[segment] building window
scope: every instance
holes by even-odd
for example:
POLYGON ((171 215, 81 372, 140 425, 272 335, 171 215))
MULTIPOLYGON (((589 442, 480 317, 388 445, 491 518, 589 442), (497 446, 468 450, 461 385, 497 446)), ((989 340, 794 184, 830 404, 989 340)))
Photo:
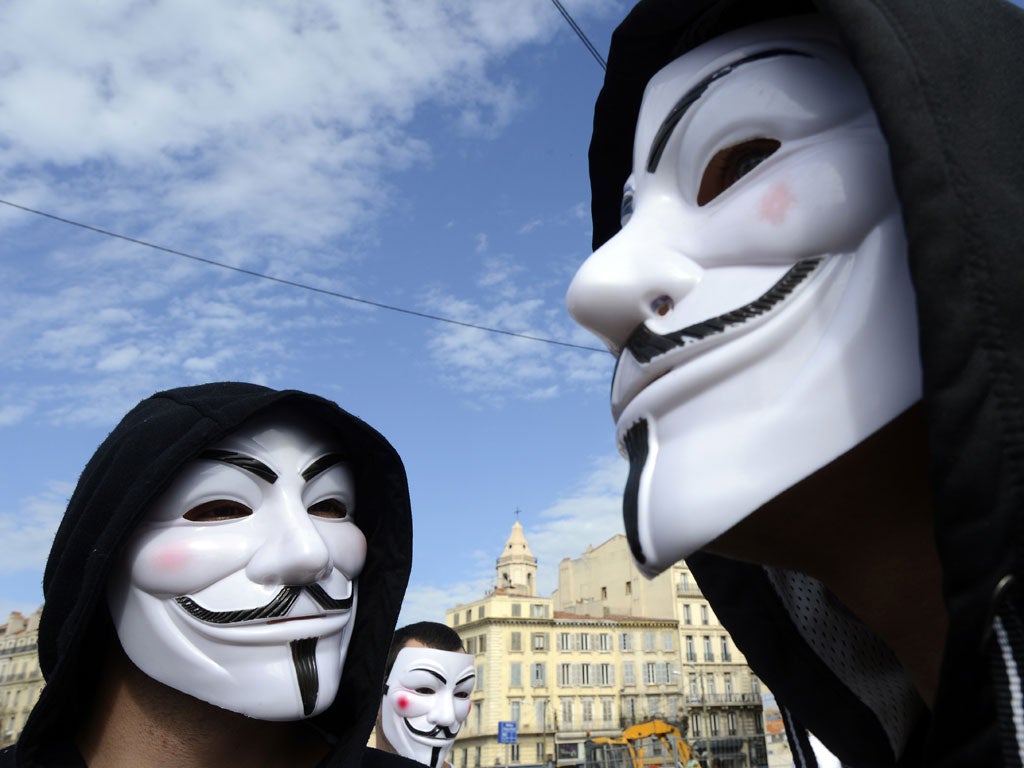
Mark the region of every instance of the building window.
POLYGON ((472 614, 472 610, 468 608, 465 612, 465 620, 467 623, 471 621, 472 614))
POLYGON ((627 595, 631 595, 632 593, 632 582, 630 581, 626 581, 625 584, 625 594, 627 595))
POLYGON ((453 613, 453 622, 454 626, 458 626, 460 622, 460 617, 458 612, 453 613))
POLYGON ((592 725, 594 719, 593 700, 589 698, 585 698, 581 700, 581 712, 583 723, 585 727, 592 725))
POLYGON ((522 651, 521 640, 521 632, 512 632, 510 638, 510 651, 522 651))
POLYGON ((683 606, 683 614, 684 624, 692 624, 692 618, 691 607, 688 603, 683 606))
POLYGON ((644 640, 644 650, 648 652, 653 652, 655 649, 655 637, 653 632, 645 632, 643 636, 644 640))
POLYGON ((735 712, 730 710, 727 714, 727 719, 728 735, 734 736, 738 733, 737 720, 737 716, 735 712))
POLYGON ((606 586, 602 586, 600 591, 601 593, 601 598, 602 600, 607 599, 607 588, 606 586))
POLYGON ((633 662, 624 662, 623 667, 623 684, 629 686, 635 685, 635 671, 633 662))
POLYGON ((674 651, 674 632, 663 632, 663 641, 662 650, 668 652, 674 651))
POLYGON ((546 651, 548 647, 548 637, 547 633, 532 633, 532 648, 536 651, 546 651))
POLYGON ((512 617, 521 617, 521 603, 512 603, 511 608, 511 613, 512 617))
POLYGON ((712 642, 710 636, 703 636, 704 657, 704 661, 714 661, 712 642))
POLYGON ((700 694, 697 677, 695 673, 690 673, 688 676, 689 686, 689 690, 691 701, 700 701, 699 693, 700 694))
POLYGON ((620 634, 620 651, 632 651, 632 637, 631 633, 625 632, 620 634))
POLYGON ((521 662, 512 662, 510 665, 510 678, 509 683, 510 687, 522 687, 521 670, 521 662))
MULTIPOLYGON (((535 700, 535 719, 536 725, 542 732, 547 730, 547 699, 541 699, 539 700, 535 700)), ((538 743, 538 747, 542 749, 543 745, 538 743)))
POLYGON ((563 663, 558 665, 558 685, 561 687, 568 687, 572 685, 572 675, 571 673, 572 665, 568 663, 563 663))
POLYGON ((727 662, 732 661, 728 637, 724 636, 720 638, 721 643, 721 661, 727 662))
POLYGON ((531 604, 531 609, 530 614, 532 618, 548 618, 548 613, 547 606, 543 604, 531 604))
POLYGON ((486 652, 486 639, 487 641, 486 635, 480 635, 478 639, 478 652, 482 654, 486 652))
POLYGON ((538 764, 544 763, 546 755, 545 754, 545 745, 541 740, 535 744, 536 750, 535 759, 538 764))
POLYGON ((686 592, 690 590, 690 584, 689 575, 686 573, 682 573, 680 576, 679 587, 680 591, 686 592))
POLYGON ((715 736, 719 735, 719 716, 717 712, 713 711, 709 713, 709 719, 710 735, 715 736))
POLYGON ((611 723, 614 721, 613 700, 609 698, 604 698, 602 701, 602 719, 605 724, 611 723))
POLYGON ((531 687, 542 687, 546 685, 546 663, 533 663, 531 666, 531 687))
POLYGON ((464 639, 464 645, 468 654, 475 655, 477 646, 476 641, 476 636, 464 639))
POLYGON ((558 634, 558 642, 559 650, 563 652, 572 651, 572 637, 570 633, 564 632, 558 634))
POLYGON ((468 768, 468 749, 464 748, 459 751, 461 756, 460 765, 464 768, 468 768))
POLYGON ((657 682, 660 684, 669 684, 672 672, 672 664, 669 662, 664 662, 657 665, 657 682))
POLYGON ((733 683, 733 678, 731 673, 726 673, 723 675, 724 679, 725 694, 731 698, 731 697, 734 692, 733 683))
POLYGON ((716 679, 714 673, 706 673, 705 678, 706 686, 708 695, 713 697, 716 693, 716 679))
POLYGON ((478 618, 481 619, 485 618, 485 606, 479 606, 478 609, 478 618))
POLYGON ((614 667, 608 663, 603 663, 598 665, 598 685, 603 686, 614 686, 614 667))
POLYGON ((509 745, 510 762, 519 762, 520 747, 519 743, 513 743, 509 745))
POLYGON ((612 651, 612 636, 608 633, 601 633, 598 637, 598 646, 600 651, 604 652, 608 652, 612 651))
POLYGON ((709 610, 707 605, 702 604, 700 607, 701 621, 702 625, 709 625, 709 610))
POLYGON ((578 636, 579 650, 584 651, 591 651, 591 635, 587 633, 580 633, 578 636))
POLYGON ((644 685, 654 685, 656 682, 656 664, 653 662, 644 663, 644 685))
POLYGON ((696 712, 691 714, 691 728, 694 736, 701 736, 702 732, 702 721, 701 714, 696 712))
POLYGON ((521 720, 521 702, 518 700, 510 700, 510 717, 509 719, 517 723, 521 720))
POLYGON ((570 699, 563 699, 561 703, 562 715, 562 726, 567 727, 573 725, 573 701, 570 699))
POLYGON ((588 686, 592 685, 591 676, 591 664, 579 664, 580 676, 579 685, 588 686))
POLYGON ((474 749, 474 768, 480 768, 481 764, 481 747, 477 745, 474 749))
POLYGON ((688 662, 695 663, 697 659, 695 648, 694 640, 693 636, 686 636, 685 639, 686 655, 686 659, 688 662))
POLYGON ((484 691, 484 676, 483 678, 484 669, 483 665, 476 665, 476 677, 474 687, 474 691, 484 691))

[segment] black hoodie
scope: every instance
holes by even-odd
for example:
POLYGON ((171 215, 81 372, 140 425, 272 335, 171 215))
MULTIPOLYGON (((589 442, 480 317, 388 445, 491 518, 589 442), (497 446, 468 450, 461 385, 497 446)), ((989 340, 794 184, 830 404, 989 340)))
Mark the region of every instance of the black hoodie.
MULTIPOLYGON (((621 190, 630 171, 633 134, 644 86, 668 61, 717 35, 765 19, 817 11, 833 21, 865 82, 888 143, 908 240, 909 261, 917 299, 935 525, 949 625, 938 695, 932 714, 893 713, 891 670, 881 663, 870 676, 843 667, 856 653, 825 653, 812 636, 826 628, 793 607, 817 588, 794 577, 700 553, 687 560, 715 609, 754 668, 791 714, 823 739, 850 766, 1018 766, 1024 764, 1024 711, 1019 670, 1024 668, 1024 625, 1020 622, 1024 547, 1024 314, 1019 305, 1024 272, 1019 265, 1024 233, 1024 155, 1020 139, 1024 117, 1024 11, 1005 0, 642 0, 613 35, 604 87, 597 101, 590 155, 595 249, 619 230, 621 190)), ((827 594, 811 600, 837 627, 844 617, 827 609, 827 594)))
POLYGON ((407 482, 401 459, 387 440, 367 424, 324 399, 297 391, 277 391, 247 383, 215 383, 160 392, 145 400, 128 413, 95 452, 83 472, 55 538, 44 573, 44 607, 39 630, 39 662, 47 683, 16 745, 0 754, 0 766, 82 766, 73 741, 92 701, 106 647, 117 641, 107 608, 105 586, 118 555, 153 501, 196 454, 256 415, 277 408, 306 411, 335 432, 353 466, 359 497, 357 523, 367 539, 366 564, 359 578, 359 602, 339 692, 333 705, 310 722, 337 742, 325 764, 331 767, 414 763, 365 747, 378 710, 386 657, 411 569, 412 528, 407 482))

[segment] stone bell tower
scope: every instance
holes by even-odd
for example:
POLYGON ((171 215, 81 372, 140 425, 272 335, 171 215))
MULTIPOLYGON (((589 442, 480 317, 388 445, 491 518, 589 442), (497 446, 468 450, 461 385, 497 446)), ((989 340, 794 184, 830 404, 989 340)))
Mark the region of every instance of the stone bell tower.
POLYGON ((509 537, 505 544, 502 554, 497 560, 496 568, 497 574, 497 589, 499 593, 524 596, 535 596, 536 583, 537 561, 530 550, 524 534, 522 525, 518 522, 518 509, 516 513, 517 518, 513 526, 509 537))

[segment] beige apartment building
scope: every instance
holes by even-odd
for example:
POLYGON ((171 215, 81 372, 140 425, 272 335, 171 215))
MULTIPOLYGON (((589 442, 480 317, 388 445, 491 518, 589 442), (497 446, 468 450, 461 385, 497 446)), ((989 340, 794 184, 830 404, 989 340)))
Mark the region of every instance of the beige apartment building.
POLYGON ((516 521, 497 564, 497 586, 482 599, 446 610, 446 620, 463 638, 467 651, 477 656, 477 681, 471 713, 449 757, 455 768, 489 768, 495 765, 533 765, 553 762, 562 767, 584 765, 588 739, 618 735, 624 727, 658 717, 675 724, 721 768, 747 768, 766 764, 758 682, 701 595, 684 565, 648 582, 635 570, 623 537, 618 535, 575 560, 565 559, 559 566, 559 588, 550 599, 536 595, 537 560, 531 553, 520 523, 516 521), (516 743, 498 744, 499 721, 517 723, 516 743))
POLYGON ((15 742, 22 729, 30 711, 38 699, 44 683, 38 664, 37 648, 38 626, 42 607, 27 617, 18 612, 11 613, 6 624, 0 626, 0 747, 7 746, 15 742))

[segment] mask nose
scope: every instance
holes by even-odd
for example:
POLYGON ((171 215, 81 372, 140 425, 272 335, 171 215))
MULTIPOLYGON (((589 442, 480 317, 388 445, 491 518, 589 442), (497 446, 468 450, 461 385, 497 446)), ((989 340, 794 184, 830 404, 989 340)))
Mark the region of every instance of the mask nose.
POLYGON ((316 583, 327 576, 333 564, 327 546, 302 504, 288 504, 284 514, 276 515, 268 523, 266 539, 259 547, 249 562, 246 571, 249 578, 254 582, 270 586, 283 585, 300 585, 316 583))
POLYGON ((600 337, 614 354, 619 354, 633 330, 639 325, 651 319, 668 315, 699 282, 703 269, 695 261, 647 236, 638 236, 639 228, 628 226, 591 255, 580 268, 571 283, 567 295, 567 308, 576 321, 600 337))
POLYGON ((437 697, 434 707, 427 718, 435 725, 442 726, 450 728, 456 724, 453 696, 447 692, 437 697))

